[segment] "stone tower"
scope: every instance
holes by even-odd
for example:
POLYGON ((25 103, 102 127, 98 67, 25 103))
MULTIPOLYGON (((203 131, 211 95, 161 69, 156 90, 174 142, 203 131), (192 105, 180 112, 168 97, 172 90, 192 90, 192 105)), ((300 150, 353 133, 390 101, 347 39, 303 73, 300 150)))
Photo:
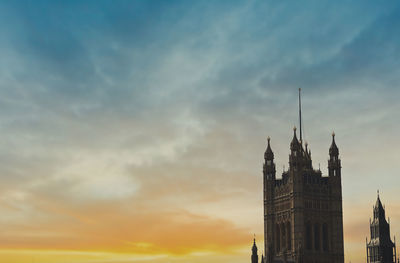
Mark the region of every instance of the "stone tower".
POLYGON ((367 263, 396 263, 396 249, 395 244, 391 241, 390 234, 390 225, 386 220, 384 207, 383 207, 378 194, 377 200, 375 205, 373 208, 373 221, 370 220, 370 241, 366 243, 367 251, 367 263))
POLYGON ((268 138, 267 148, 264 155, 263 177, 264 209, 265 263, 290 262, 327 263, 344 263, 342 201, 341 172, 341 161, 339 157, 339 150, 335 141, 335 136, 333 132, 331 145, 329 149, 328 176, 323 176, 321 170, 314 169, 312 164, 311 151, 306 143, 303 148, 301 122, 301 102, 299 89, 300 140, 298 140, 295 127, 292 140, 290 144, 289 167, 287 171, 283 171, 281 178, 276 178, 276 169, 274 161, 274 154, 271 147, 270 138, 268 138))
POLYGON ((341 161, 339 157, 339 150, 335 141, 335 135, 333 134, 329 153, 328 168, 329 172, 328 176, 323 176, 320 170, 313 169, 310 149, 306 143, 304 148, 302 142, 297 139, 295 128, 293 138, 290 144, 289 169, 283 172, 281 178, 276 178, 276 171, 271 143, 269 138, 264 157, 265 161, 263 169, 264 193, 264 220, 266 263, 285 262, 332 263, 344 263, 342 204, 341 171, 341 161))

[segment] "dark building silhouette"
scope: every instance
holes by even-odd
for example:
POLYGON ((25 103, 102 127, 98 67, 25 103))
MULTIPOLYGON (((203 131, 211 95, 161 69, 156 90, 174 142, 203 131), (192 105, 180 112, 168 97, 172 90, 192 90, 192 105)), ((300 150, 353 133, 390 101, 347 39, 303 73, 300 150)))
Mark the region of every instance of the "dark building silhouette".
POLYGON ((256 244, 255 238, 254 237, 254 242, 252 248, 252 250, 251 263, 258 263, 258 256, 257 249, 258 251, 256 244))
POLYGON ((377 201, 373 209, 373 220, 370 219, 370 235, 371 237, 369 243, 368 240, 366 245, 367 249, 367 263, 396 263, 396 250, 395 243, 392 242, 390 236, 390 225, 386 220, 384 207, 383 207, 378 193, 377 201))
POLYGON ((332 140, 329 152, 328 168, 329 172, 328 176, 323 176, 321 171, 313 168, 312 163, 311 152, 307 144, 303 147, 302 141, 297 139, 296 128, 294 128, 294 135, 290 144, 289 167, 287 171, 283 171, 282 177, 278 179, 276 175, 276 170, 274 160, 274 154, 271 148, 269 137, 267 147, 264 157, 265 161, 263 169, 264 193, 264 209, 265 263, 292 262, 323 263, 343 263, 344 259, 341 172, 341 161, 339 157, 339 150, 335 142, 335 134, 332 135, 332 140))

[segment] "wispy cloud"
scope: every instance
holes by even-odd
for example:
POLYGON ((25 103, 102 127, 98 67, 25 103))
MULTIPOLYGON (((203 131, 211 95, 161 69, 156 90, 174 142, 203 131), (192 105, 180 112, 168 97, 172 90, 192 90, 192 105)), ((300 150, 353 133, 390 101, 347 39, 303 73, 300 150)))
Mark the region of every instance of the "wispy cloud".
MULTIPOLYGON (((194 257, 194 253, 207 253, 207 262, 226 260, 224 253, 234 253, 239 262, 249 251, 237 252, 251 239, 252 233, 262 234, 262 159, 267 135, 271 136, 279 172, 286 164, 292 125, 297 123, 296 89, 302 87, 304 92, 304 130, 313 152, 314 165, 325 169, 331 131, 335 128, 343 164, 343 176, 346 255, 354 261, 361 260, 360 252, 368 229, 363 229, 370 212, 367 208, 377 188, 384 189, 388 207, 395 207, 400 202, 395 194, 398 181, 394 164, 399 159, 397 133, 399 66, 399 29, 398 2, 392 1, 381 3, 360 1, 289 3, 222 1, 212 3, 179 1, 114 2, 100 1, 93 3, 41 1, 5 1, 0 6, 0 55, 0 191, 0 224, 5 231, 0 237, 1 248, 19 249, 101 251, 149 254, 162 257, 173 253, 177 263, 191 256, 191 262, 201 262, 202 257, 194 257)), ((390 208, 393 224, 399 221, 394 208, 390 208)), ((87 257, 82 263, 96 259, 87 257)))

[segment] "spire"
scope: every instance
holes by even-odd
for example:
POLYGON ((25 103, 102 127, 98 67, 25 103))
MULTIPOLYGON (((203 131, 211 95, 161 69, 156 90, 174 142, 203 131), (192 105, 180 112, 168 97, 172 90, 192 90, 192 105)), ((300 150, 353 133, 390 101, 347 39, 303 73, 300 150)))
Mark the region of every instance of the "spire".
POLYGON ((385 219, 385 210, 381 202, 379 195, 379 189, 377 192, 377 199, 376 203, 374 207, 374 218, 385 219))
POLYGON ((332 142, 330 148, 329 147, 329 152, 330 156, 336 156, 336 158, 339 154, 339 150, 337 146, 336 147, 335 138, 335 134, 333 131, 332 136, 332 142))
POLYGON ((265 160, 272 160, 274 159, 274 155, 271 148, 270 143, 270 137, 267 138, 268 143, 267 148, 264 155, 265 160))
POLYGON ((255 236, 254 234, 254 239, 253 243, 252 250, 251 262, 254 263, 258 263, 258 259, 257 248, 256 243, 255 236))
POLYGON ((256 251, 257 253, 256 239, 255 235, 254 233, 253 243, 253 247, 252 248, 253 252, 256 251))

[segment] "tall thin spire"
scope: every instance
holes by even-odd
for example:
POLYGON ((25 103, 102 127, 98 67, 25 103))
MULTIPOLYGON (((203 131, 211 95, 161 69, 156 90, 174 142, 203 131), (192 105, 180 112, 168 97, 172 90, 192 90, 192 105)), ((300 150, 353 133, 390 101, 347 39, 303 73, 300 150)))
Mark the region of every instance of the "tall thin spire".
POLYGON ((299 118, 300 134, 300 141, 301 145, 303 141, 302 138, 302 122, 301 107, 301 88, 299 88, 299 118))

